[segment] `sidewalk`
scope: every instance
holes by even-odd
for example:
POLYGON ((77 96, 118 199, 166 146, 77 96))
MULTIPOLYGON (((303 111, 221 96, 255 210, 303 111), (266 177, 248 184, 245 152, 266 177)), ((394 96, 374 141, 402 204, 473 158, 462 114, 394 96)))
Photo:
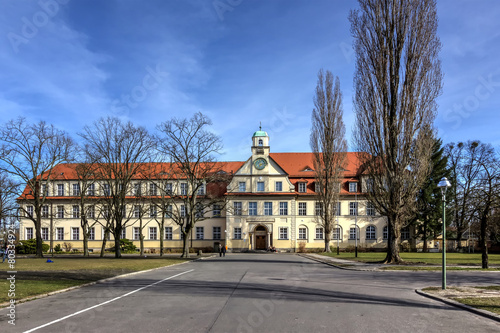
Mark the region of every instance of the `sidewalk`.
POLYGON ((331 257, 312 253, 299 253, 299 255, 310 259, 330 265, 338 268, 351 270, 370 271, 375 271, 380 269, 380 268, 389 266, 391 265, 377 264, 371 264, 349 260, 331 257))

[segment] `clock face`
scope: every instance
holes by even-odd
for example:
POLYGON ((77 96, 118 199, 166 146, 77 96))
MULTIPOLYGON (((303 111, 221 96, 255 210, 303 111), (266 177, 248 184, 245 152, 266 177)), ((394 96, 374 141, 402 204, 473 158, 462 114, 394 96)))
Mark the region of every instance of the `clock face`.
POLYGON ((267 164, 266 160, 261 158, 259 158, 254 161, 254 165, 256 169, 260 170, 264 169, 264 168, 267 164))

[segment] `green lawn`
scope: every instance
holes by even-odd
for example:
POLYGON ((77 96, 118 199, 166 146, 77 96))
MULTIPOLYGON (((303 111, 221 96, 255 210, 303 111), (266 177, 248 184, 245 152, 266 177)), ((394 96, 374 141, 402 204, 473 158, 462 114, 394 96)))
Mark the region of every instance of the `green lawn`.
MULTIPOLYGON (((139 271, 177 264, 187 261, 187 259, 173 258, 162 258, 158 257, 150 258, 131 257, 118 259, 110 258, 65 258, 51 257, 52 263, 47 263, 47 258, 43 259, 31 258, 18 258, 15 263, 16 279, 15 288, 16 300, 34 296, 110 277, 131 272, 139 271)), ((8 294, 10 282, 6 278, 10 276, 5 272, 10 269, 5 262, 5 265, 0 272, 0 304, 10 300, 8 294)))
MULTIPOLYGON (((403 260, 409 263, 426 265, 427 264, 431 264, 440 265, 442 261, 442 253, 412 253, 402 252, 400 254, 403 260)), ((332 253, 321 253, 324 255, 342 259, 355 260, 363 262, 381 262, 387 254, 383 252, 370 252, 364 253, 358 252, 358 258, 355 258, 355 253, 346 253, 342 252, 338 256, 335 251, 332 253)), ((446 259, 447 265, 481 265, 481 253, 446 253, 446 259)), ((500 254, 489 254, 489 265, 500 265, 500 254)))
POLYGON ((463 304, 471 306, 475 308, 484 310, 492 312, 500 315, 500 297, 470 297, 466 298, 454 298, 452 299, 463 304))

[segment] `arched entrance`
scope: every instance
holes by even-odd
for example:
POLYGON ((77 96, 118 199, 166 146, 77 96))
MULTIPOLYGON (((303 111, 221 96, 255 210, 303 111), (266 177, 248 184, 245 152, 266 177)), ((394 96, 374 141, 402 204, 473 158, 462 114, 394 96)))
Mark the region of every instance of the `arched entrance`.
POLYGON ((260 225, 255 228, 254 232, 255 238, 255 249, 258 250, 267 250, 267 242, 268 244, 267 238, 268 234, 267 230, 265 226, 260 225))

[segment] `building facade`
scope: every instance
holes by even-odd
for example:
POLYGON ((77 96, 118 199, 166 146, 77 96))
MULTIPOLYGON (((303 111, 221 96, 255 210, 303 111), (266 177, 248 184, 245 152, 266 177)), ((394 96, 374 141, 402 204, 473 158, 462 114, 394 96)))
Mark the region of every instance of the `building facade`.
MULTIPOLYGON (((317 202, 315 175, 313 168, 313 153, 271 153, 269 135, 261 130, 253 133, 250 158, 243 162, 222 162, 224 170, 234 174, 225 194, 225 205, 214 205, 202 213, 205 219, 196 223, 190 238, 191 246, 195 248, 218 248, 219 243, 226 245, 230 251, 265 250, 274 246, 277 250, 295 252, 301 247, 310 248, 324 248, 325 235, 318 215, 321 207, 317 202)), ((358 246, 370 248, 385 248, 387 239, 386 218, 379 216, 365 198, 367 178, 360 171, 359 153, 347 153, 347 161, 341 186, 331 246, 343 248, 353 247, 357 239, 358 246)), ((47 242, 53 239, 53 244, 71 244, 71 249, 83 249, 83 231, 80 225, 81 212, 78 203, 80 187, 74 164, 62 164, 55 167, 54 176, 50 182, 43 185, 47 195, 42 211, 42 238, 47 242)), ((138 191, 147 194, 151 198, 155 198, 156 190, 152 182, 137 178, 130 188, 130 204, 126 207, 129 217, 121 237, 131 240, 139 247, 141 232, 144 236, 144 247, 150 252, 157 252, 159 248, 160 227, 158 213, 154 205, 139 208, 133 198, 138 191)), ((89 230, 89 249, 93 252, 100 251, 102 240, 105 235, 101 212, 96 201, 95 206, 85 210, 91 226, 89 230)), ((169 219, 167 214, 164 235, 164 249, 178 249, 182 247, 181 227, 169 219)), ((33 221, 22 216, 20 233, 23 240, 35 237, 33 221)), ((108 189, 96 179, 91 193, 93 197, 105 196, 108 189)), ((183 192, 187 186, 181 179, 169 183, 170 191, 183 192)), ((18 200, 28 215, 33 213, 29 200, 18 200)), ((174 209, 182 211, 182 205, 174 205, 174 209)), ((203 196, 205 189, 198 193, 203 196)), ((403 229, 403 239, 407 235, 403 229)))

